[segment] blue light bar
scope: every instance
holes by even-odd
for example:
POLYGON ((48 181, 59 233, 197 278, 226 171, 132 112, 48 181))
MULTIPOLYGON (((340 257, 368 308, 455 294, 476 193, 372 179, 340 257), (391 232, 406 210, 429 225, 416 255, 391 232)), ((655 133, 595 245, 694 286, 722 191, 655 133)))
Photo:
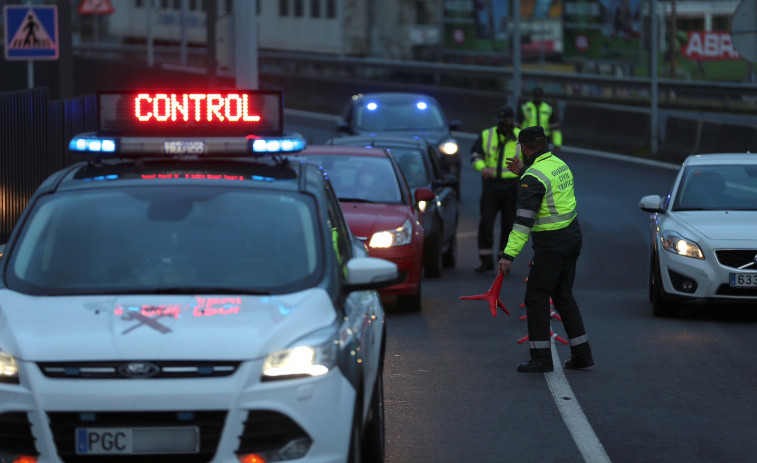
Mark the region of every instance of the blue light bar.
POLYGON ((116 141, 114 138, 100 137, 94 134, 84 134, 74 137, 69 144, 69 150, 76 152, 112 153, 116 152, 116 141))
POLYGON ((255 153, 289 153, 301 151, 305 149, 306 145, 305 139, 299 136, 288 136, 290 137, 272 138, 251 138, 251 150, 255 153))

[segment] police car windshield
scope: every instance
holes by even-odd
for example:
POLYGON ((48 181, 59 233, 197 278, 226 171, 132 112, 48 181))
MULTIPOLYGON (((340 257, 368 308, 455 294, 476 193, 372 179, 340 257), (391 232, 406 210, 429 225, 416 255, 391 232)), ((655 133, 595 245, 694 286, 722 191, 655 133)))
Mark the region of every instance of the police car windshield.
POLYGON ((313 203, 309 197, 287 192, 246 188, 199 187, 188 185, 95 188, 86 192, 60 192, 42 199, 37 203, 25 224, 19 246, 9 258, 6 277, 8 287, 25 293, 46 295, 67 294, 172 293, 288 293, 317 285, 322 260, 313 203))

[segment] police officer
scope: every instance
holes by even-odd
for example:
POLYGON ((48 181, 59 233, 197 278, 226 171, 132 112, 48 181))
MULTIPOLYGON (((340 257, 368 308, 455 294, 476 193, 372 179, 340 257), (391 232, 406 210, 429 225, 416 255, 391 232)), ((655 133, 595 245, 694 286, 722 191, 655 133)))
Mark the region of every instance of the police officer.
POLYGON ((485 129, 474 142, 471 152, 471 161, 473 169, 482 174, 482 192, 480 200, 480 219, 478 233, 478 245, 480 264, 474 271, 481 273, 495 269, 495 262, 493 252, 493 238, 495 222, 498 212, 501 216, 500 250, 504 248, 506 240, 515 219, 515 204, 518 182, 518 176, 507 168, 507 160, 517 157, 522 161, 517 144, 517 135, 520 130, 514 125, 514 112, 511 107, 503 106, 498 109, 496 126, 485 129))
POLYGON ((526 102, 521 105, 518 119, 518 126, 522 128, 537 126, 541 126, 552 145, 553 152, 559 155, 562 145, 562 134, 558 115, 554 112, 553 107, 547 103, 543 101, 543 89, 540 87, 535 87, 532 91, 532 100, 526 102))
POLYGON ((517 199, 517 215, 502 258, 498 263, 499 270, 506 275, 510 271, 512 263, 531 235, 534 254, 527 283, 525 301, 527 313, 530 359, 527 363, 518 363, 517 370, 521 372, 553 372, 553 365, 551 352, 550 299, 561 316, 568 338, 571 356, 565 363, 567 369, 579 369, 591 367, 594 363, 580 312, 572 291, 577 261, 582 243, 581 231, 578 224, 572 172, 564 162, 549 151, 545 132, 542 127, 536 126, 523 129, 518 137, 524 160, 523 166, 516 160, 510 162, 509 167, 515 172, 521 173, 517 199))

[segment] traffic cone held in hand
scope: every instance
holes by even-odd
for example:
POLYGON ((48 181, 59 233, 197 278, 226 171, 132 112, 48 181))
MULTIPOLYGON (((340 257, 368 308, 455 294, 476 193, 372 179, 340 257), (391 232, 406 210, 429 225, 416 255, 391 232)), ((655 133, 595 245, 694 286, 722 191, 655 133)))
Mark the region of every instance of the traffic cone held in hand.
POLYGON ((499 295, 501 288, 504 276, 503 272, 499 272, 493 283, 487 292, 482 294, 471 296, 460 296, 459 300, 486 300, 489 304, 490 311, 493 317, 496 317, 497 306, 508 315, 511 315, 504 305, 499 299, 499 295))

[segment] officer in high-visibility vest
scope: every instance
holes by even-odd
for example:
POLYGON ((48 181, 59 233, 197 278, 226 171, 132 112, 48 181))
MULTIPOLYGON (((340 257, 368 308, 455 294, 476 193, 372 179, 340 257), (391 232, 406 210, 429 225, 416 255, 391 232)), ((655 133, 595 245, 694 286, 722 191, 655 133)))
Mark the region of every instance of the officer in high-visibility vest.
POLYGON ((551 349, 550 298, 561 317, 571 350, 571 358, 564 363, 567 369, 578 369, 590 367, 594 362, 580 311, 572 292, 577 262, 582 243, 581 232, 577 218, 576 199, 574 193, 574 177, 569 167, 549 150, 545 133, 542 127, 535 126, 522 129, 518 137, 524 161, 522 165, 517 160, 509 161, 510 169, 521 174, 517 200, 517 212, 515 222, 502 257, 498 263, 499 271, 507 275, 511 268, 512 262, 521 251, 530 235, 532 240, 533 257, 527 283, 525 301, 527 314, 530 360, 517 366, 519 372, 553 372, 551 349))
POLYGON ((562 146, 562 135, 559 118, 551 105, 543 101, 543 91, 541 87, 537 87, 532 90, 532 100, 521 104, 518 116, 518 126, 522 128, 537 126, 541 126, 544 130, 545 134, 552 144, 552 150, 555 154, 559 154, 562 146))
POLYGON ((496 126, 485 129, 474 143, 471 152, 471 163, 474 170, 482 174, 482 192, 480 200, 480 219, 478 231, 478 248, 480 264, 474 271, 481 273, 495 269, 493 242, 494 226, 497 215, 501 216, 500 250, 504 248, 506 240, 515 219, 515 202, 517 194, 518 176, 507 168, 507 160, 520 156, 517 141, 518 128, 514 125, 514 110, 508 106, 503 106, 498 109, 496 126))

